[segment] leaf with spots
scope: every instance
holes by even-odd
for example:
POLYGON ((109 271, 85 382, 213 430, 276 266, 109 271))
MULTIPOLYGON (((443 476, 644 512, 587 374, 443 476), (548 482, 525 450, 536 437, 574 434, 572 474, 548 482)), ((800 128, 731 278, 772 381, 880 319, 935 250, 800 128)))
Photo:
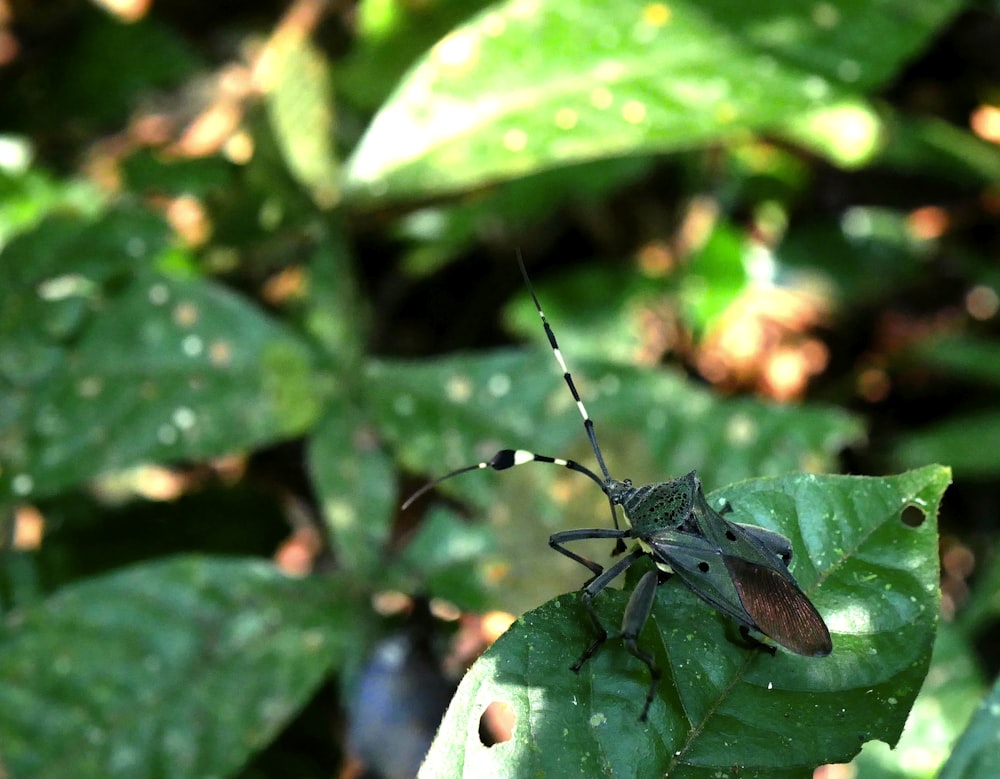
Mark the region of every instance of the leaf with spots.
MULTIPOLYGON (((516 178, 539 170, 601 158, 681 150, 724 140, 749 130, 802 131, 803 118, 879 88, 962 6, 957 0, 878 0, 862 3, 839 0, 817 3, 736 3, 729 0, 683 0, 668 3, 629 0, 613 3, 510 0, 491 6, 437 42, 413 68, 382 107, 347 163, 346 194, 355 199, 417 197, 516 178)), ((843 117, 835 113, 815 120, 831 125, 826 134, 844 136, 843 117)), ((858 117, 851 113, 848 126, 858 132, 858 117)), ((824 152, 811 129, 812 145, 824 152)))
POLYGON ((479 659, 461 683, 420 776, 581 776, 701 778, 735 775, 741 777, 810 777, 818 764, 848 761, 870 739, 896 743, 929 666, 938 612, 937 510, 951 473, 944 467, 931 466, 887 478, 800 475, 746 481, 718 491, 709 500, 724 496, 734 508, 731 519, 783 532, 794 546, 791 570, 826 620, 833 637, 833 653, 825 658, 800 657, 778 649, 774 655, 747 647, 732 624, 673 578, 659 587, 652 617, 640 635, 639 645, 652 653, 663 675, 646 724, 638 721, 650 676, 615 636, 628 594, 608 588, 596 598, 599 617, 613 635, 577 676, 567 667, 593 638, 591 627, 575 595, 563 595, 526 614, 479 659), (484 709, 493 701, 508 704, 516 718, 512 739, 488 749, 480 741, 479 724, 484 709), (910 510, 917 512, 919 523, 901 521, 910 510))
POLYGON ((184 557, 138 566, 64 588, 39 606, 11 615, 0 631, 0 771, 13 776, 61 776, 132 779, 231 775, 255 752, 270 741, 295 714, 333 666, 343 664, 356 629, 356 604, 343 595, 348 582, 329 578, 291 579, 261 560, 184 557))
POLYGON ((363 580, 378 579, 384 575, 384 562, 387 552, 386 545, 397 506, 395 469, 388 455, 380 449, 374 429, 366 419, 363 410, 340 398, 333 403, 309 440, 308 458, 323 517, 330 532, 330 539, 340 567, 363 580))
POLYGON ((50 216, 35 229, 18 236, 3 248, 3 260, 0 264, 0 380, 16 391, 41 380, 51 368, 65 358, 62 348, 72 341, 100 311, 100 307, 138 270, 148 269, 168 246, 169 235, 166 223, 159 217, 140 209, 122 208, 92 220, 62 214, 50 216))
POLYGON ((2 422, 4 478, 17 497, 46 495, 109 471, 149 461, 169 461, 218 455, 295 435, 314 422, 318 414, 310 351, 295 335, 234 294, 214 284, 196 279, 179 279, 152 272, 140 274, 107 302, 78 339, 61 348, 60 360, 30 382, 23 382, 15 390, 21 397, 20 414, 2 422))

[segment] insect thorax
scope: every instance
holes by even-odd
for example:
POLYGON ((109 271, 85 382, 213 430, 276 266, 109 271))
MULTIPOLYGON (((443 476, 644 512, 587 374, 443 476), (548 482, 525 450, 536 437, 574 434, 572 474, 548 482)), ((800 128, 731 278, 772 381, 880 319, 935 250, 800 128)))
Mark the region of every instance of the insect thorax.
POLYGON ((634 536, 638 538, 661 529, 681 527, 690 516, 694 503, 695 495, 701 486, 694 470, 684 476, 668 481, 633 488, 630 480, 620 481, 612 479, 606 483, 607 492, 613 502, 621 506, 633 530, 634 536))

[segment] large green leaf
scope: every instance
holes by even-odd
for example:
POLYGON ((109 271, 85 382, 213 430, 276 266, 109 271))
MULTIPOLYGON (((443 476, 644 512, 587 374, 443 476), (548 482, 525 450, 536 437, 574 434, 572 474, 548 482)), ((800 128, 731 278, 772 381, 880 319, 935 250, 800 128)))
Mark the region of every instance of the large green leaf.
POLYGON ((412 70, 381 109, 348 163, 346 187, 356 198, 423 195, 513 178, 539 169, 597 158, 690 148, 743 130, 775 127, 849 95, 867 92, 885 82, 961 5, 958 1, 844 0, 816 5, 775 2, 747 4, 724 0, 682 1, 669 4, 630 0, 614 3, 589 3, 584 0, 509 0, 487 9, 439 41, 412 70))
MULTIPOLYGON (((803 475, 746 481, 721 491, 734 507, 733 519, 779 530, 791 539, 796 554, 791 569, 829 624, 835 648, 829 658, 805 658, 779 650, 774 656, 739 645, 734 626, 674 580, 661 587, 651 621, 640 637, 640 645, 652 652, 664 673, 646 725, 637 721, 648 681, 647 670, 613 639, 576 676, 566 668, 592 638, 590 625, 575 596, 560 596, 524 616, 474 665, 462 682, 420 776, 630 776, 716 777, 736 770, 741 777, 808 777, 817 764, 848 761, 871 738, 895 744, 928 668, 938 612, 937 509, 951 475, 945 468, 933 466, 894 477, 878 478, 803 475), (517 719, 512 739, 487 749, 480 741, 479 720, 486 706, 495 700, 509 705, 517 719), (924 520, 915 528, 901 521, 901 512, 916 507, 924 520)), ((626 597, 624 592, 606 591, 597 598, 600 618, 610 627, 619 623, 626 597)))
POLYGON ((4 776, 140 779, 229 775, 272 738, 296 712, 332 667, 351 649, 354 601, 345 596, 346 579, 290 579, 262 560, 187 557, 143 565, 64 588, 38 607, 10 615, 0 632, 0 771, 4 776))

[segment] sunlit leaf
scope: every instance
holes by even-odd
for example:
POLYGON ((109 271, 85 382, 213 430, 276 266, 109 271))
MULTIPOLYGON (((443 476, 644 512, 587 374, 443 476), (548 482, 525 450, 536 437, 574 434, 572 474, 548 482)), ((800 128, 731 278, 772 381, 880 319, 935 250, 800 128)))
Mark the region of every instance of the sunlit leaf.
POLYGON ((961 6, 956 2, 880 0, 863 4, 841 2, 818 5, 735 5, 725 1, 656 3, 633 0, 611 4, 567 0, 526 4, 521 0, 496 4, 445 36, 414 67, 379 112, 350 159, 346 173, 349 194, 355 198, 420 196, 512 178, 542 169, 600 157, 678 150, 730 137, 743 130, 773 128, 816 109, 879 86, 961 6))
MULTIPOLYGON (((523 616, 473 667, 462 682, 420 776, 622 776, 718 777, 736 769, 741 777, 807 776, 819 763, 848 761, 871 738, 895 744, 928 668, 938 611, 937 509, 951 475, 942 467, 930 467, 889 478, 795 476, 747 481, 719 491, 735 506, 734 519, 777 529, 789 536, 796 551, 791 570, 829 624, 835 649, 828 658, 804 658, 780 650, 773 656, 741 645, 733 625, 673 579, 660 587, 652 618, 640 637, 640 644, 652 652, 664 673, 646 725, 637 721, 648 681, 646 669, 613 638, 576 676, 566 666, 589 644, 593 631, 576 596, 562 596, 523 616), (517 718, 512 740, 487 748, 480 743, 480 714, 493 700, 508 704, 517 718), (912 528, 899 519, 906 506, 919 506, 923 522, 912 528)), ((597 598, 600 618, 613 630, 620 620, 627 593, 606 590, 597 598)))
POLYGON ((311 194, 318 206, 329 209, 340 199, 337 184, 338 160, 333 146, 336 124, 329 67, 323 52, 292 27, 276 34, 270 43, 269 54, 268 110, 276 139, 291 173, 311 194))

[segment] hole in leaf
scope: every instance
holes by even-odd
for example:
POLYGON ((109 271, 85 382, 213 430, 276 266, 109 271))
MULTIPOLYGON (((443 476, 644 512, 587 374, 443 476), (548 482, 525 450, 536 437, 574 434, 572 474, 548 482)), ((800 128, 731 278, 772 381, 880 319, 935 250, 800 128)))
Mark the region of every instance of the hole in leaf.
POLYGON ((516 716, 511 706, 504 702, 498 701, 492 701, 481 716, 479 728, 480 739, 484 746, 488 747, 508 741, 513 737, 513 733, 516 722, 516 716))
POLYGON ((910 504, 903 509, 901 513, 900 518, 903 524, 908 527, 915 528, 921 526, 926 519, 926 514, 924 510, 917 506, 910 504))

